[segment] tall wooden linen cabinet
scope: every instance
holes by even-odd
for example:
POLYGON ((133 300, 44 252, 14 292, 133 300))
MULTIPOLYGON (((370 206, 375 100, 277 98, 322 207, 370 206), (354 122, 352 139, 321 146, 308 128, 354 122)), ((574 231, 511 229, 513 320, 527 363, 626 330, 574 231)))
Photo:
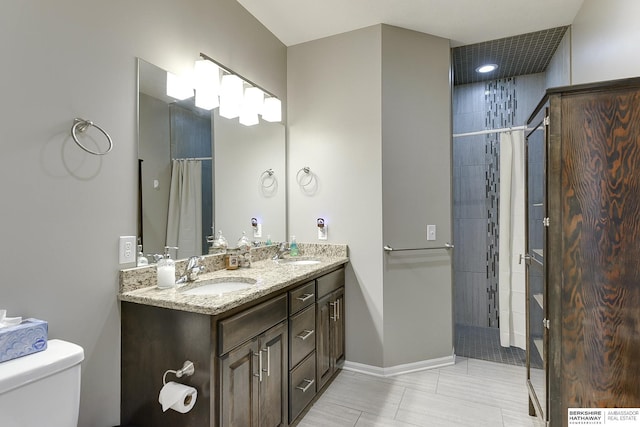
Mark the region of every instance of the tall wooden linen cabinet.
POLYGON ((568 408, 640 407, 640 78, 550 89, 529 118, 526 131, 527 227, 526 263, 527 267, 527 377, 530 415, 537 415, 553 427, 568 426, 568 408))

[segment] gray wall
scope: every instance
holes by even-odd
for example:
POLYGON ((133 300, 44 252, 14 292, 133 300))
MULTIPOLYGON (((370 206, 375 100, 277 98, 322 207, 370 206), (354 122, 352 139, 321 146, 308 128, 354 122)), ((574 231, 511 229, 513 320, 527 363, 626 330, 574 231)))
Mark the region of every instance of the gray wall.
POLYGON ((84 2, 35 0, 26 2, 4 2, 0 20, 0 56, 3 60, 0 82, 3 100, 0 110, 2 153, 0 157, 0 196, 2 200, 0 234, 3 245, 0 251, 0 300, 11 315, 40 318, 49 321, 50 337, 73 341, 84 347, 80 425, 105 427, 119 424, 120 328, 118 301, 118 236, 136 234, 137 166, 136 125, 136 56, 179 74, 189 69, 202 51, 286 100, 286 47, 234 0, 189 0, 178 2, 142 0, 134 2, 89 0, 84 2), (93 120, 112 134, 114 150, 104 158, 85 154, 69 137, 74 116, 93 120))
MULTIPOLYGON (((219 116, 217 109, 213 112, 215 181, 215 222, 216 234, 220 229, 231 247, 235 247, 237 241, 244 231, 250 240, 266 241, 269 234, 273 241, 286 241, 286 160, 285 126, 281 123, 272 123, 261 120, 258 125, 246 126, 239 124, 238 119, 231 120, 219 116), (273 169, 275 182, 272 187, 262 188, 260 176, 268 169, 273 169), (262 238, 254 238, 251 223, 253 216, 262 224, 262 238)), ((273 183, 269 179, 267 185, 273 183)))
POLYGON ((640 56, 637 51, 640 44, 640 33, 638 29, 637 18, 640 14, 640 2, 633 0, 610 0, 605 2, 597 0, 585 0, 572 25, 571 55, 572 61, 572 84, 578 84, 638 76, 640 75, 640 56))
POLYGON ((159 186, 156 190, 152 185, 142 185, 143 211, 142 221, 144 238, 144 250, 146 254, 153 253, 163 253, 162 250, 166 244, 166 234, 171 174, 170 131, 169 106, 164 102, 140 92, 139 105, 139 156, 143 161, 142 169, 143 183, 153 183, 154 179, 159 181, 159 186))
POLYGON ((450 132, 449 45, 447 40, 385 25, 379 25, 291 47, 288 52, 289 134, 289 231, 301 241, 317 241, 316 218, 322 216, 328 221, 329 241, 349 243, 351 261, 347 273, 347 361, 380 368, 450 356, 452 348, 451 315, 451 265, 448 253, 423 254, 421 258, 409 260, 405 257, 390 259, 382 250, 383 243, 422 246, 426 244, 426 223, 438 224, 438 245, 450 239, 450 132), (296 181, 297 170, 308 165, 317 178, 317 187, 314 192, 305 191, 296 181))
MULTIPOLYGON (((451 241, 451 93, 449 84, 450 48, 448 40, 421 33, 384 25, 382 30, 382 178, 383 242, 397 248, 417 248, 443 245, 451 241), (437 241, 426 241, 426 224, 437 225, 437 241)), ((441 358, 452 354, 452 281, 451 252, 444 250, 390 253, 384 256, 384 367, 441 358)))
POLYGON ((546 76, 546 82, 545 86, 548 88, 571 85, 571 49, 572 27, 570 27, 565 34, 550 62, 545 72, 546 76))
POLYGON ((383 338, 382 221, 381 88, 381 25, 293 46, 288 49, 288 109, 289 232, 302 242, 317 242, 316 218, 324 217, 328 228, 328 242, 345 243, 349 245, 350 262, 346 273, 346 360, 383 367, 383 338), (315 192, 306 191, 296 183, 296 172, 308 165, 317 178, 317 188, 315 192))

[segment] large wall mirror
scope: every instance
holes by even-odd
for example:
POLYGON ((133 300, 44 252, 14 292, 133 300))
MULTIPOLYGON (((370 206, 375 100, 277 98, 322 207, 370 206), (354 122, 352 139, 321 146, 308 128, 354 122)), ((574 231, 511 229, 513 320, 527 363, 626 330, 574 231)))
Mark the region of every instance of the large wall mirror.
POLYGON ((284 124, 262 121, 253 126, 243 126, 238 120, 221 117, 216 109, 209 111, 195 107, 193 98, 178 101, 166 95, 166 71, 138 58, 138 147, 139 169, 139 205, 138 232, 145 254, 162 254, 164 246, 178 246, 177 259, 209 253, 211 245, 207 238, 221 230, 232 248, 244 232, 250 240, 258 242, 286 240, 286 184, 285 180, 286 150, 284 124), (259 227, 252 226, 253 217, 257 220, 259 227))

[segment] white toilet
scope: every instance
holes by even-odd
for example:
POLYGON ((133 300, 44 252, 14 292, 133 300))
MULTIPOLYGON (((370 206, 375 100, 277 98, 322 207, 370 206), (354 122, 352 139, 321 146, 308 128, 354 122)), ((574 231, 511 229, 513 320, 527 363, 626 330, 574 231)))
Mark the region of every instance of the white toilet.
POLYGON ((75 344, 56 339, 48 341, 48 348, 44 351, 0 363, 0 427, 77 427, 80 397, 81 362, 84 358, 83 348, 75 344))

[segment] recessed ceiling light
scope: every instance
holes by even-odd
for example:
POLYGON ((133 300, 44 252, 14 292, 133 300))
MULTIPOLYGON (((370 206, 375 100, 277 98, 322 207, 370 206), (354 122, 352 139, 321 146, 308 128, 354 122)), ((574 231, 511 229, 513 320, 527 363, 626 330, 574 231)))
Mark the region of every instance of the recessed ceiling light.
POLYGON ((482 65, 476 68, 475 71, 479 73, 488 73, 493 71, 497 69, 499 65, 495 64, 484 64, 486 65, 482 65))

